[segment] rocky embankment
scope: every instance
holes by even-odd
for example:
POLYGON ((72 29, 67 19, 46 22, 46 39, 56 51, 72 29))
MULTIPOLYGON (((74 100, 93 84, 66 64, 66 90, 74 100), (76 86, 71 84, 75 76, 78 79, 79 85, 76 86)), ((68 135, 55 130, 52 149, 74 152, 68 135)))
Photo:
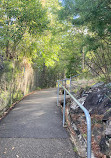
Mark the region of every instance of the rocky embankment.
MULTIPOLYGON (((89 112, 91 116, 92 128, 92 157, 99 158, 111 158, 111 83, 107 84, 102 83, 98 83, 90 87, 86 88, 82 88, 75 94, 74 92, 73 94, 79 101, 89 112)), ((66 112, 66 118, 67 124, 69 128, 72 140, 74 143, 76 148, 75 151, 77 151, 80 157, 86 157, 86 151, 87 133, 86 120, 83 111, 79 108, 77 104, 70 99, 68 97, 67 101, 66 112)))

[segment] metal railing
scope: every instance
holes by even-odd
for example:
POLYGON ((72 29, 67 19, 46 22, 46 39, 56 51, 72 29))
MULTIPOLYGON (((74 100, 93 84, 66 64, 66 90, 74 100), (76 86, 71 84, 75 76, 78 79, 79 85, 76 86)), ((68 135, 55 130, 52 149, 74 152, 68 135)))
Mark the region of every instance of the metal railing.
MULTIPOLYGON (((87 158, 91 158, 91 118, 89 113, 87 109, 80 103, 79 102, 67 89, 63 86, 63 80, 58 80, 60 81, 56 81, 58 82, 57 97, 57 107, 59 104, 59 93, 60 85, 64 90, 64 98, 63 113, 63 128, 65 124, 65 111, 66 97, 66 93, 70 95, 69 96, 78 104, 76 105, 80 105, 79 106, 83 111, 85 113, 87 125, 87 158), (62 81, 62 84, 59 82, 62 81)), ((66 83, 66 80, 70 80, 70 91, 71 89, 71 78, 69 79, 64 79, 66 83)))

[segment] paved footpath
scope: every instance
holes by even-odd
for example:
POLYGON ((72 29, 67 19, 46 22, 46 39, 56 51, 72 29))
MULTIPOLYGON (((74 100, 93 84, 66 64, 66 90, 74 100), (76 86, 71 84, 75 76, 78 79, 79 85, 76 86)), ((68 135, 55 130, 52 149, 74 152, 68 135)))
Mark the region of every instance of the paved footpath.
POLYGON ((48 89, 36 92, 33 94, 28 96, 15 106, 15 108, 11 111, 9 113, 0 123, 0 158, 75 158, 75 153, 74 153, 72 145, 69 139, 69 136, 65 128, 62 127, 62 117, 60 109, 56 105, 56 89, 51 88, 49 89, 48 89))

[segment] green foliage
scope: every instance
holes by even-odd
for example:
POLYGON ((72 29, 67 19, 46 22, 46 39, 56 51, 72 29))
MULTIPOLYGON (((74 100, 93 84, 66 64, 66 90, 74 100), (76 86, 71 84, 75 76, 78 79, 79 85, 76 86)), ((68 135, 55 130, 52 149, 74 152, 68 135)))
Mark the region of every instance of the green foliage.
POLYGON ((22 41, 22 37, 23 38, 25 33, 27 32, 31 35, 35 35, 34 36, 43 32, 45 28, 46 30, 47 28, 48 20, 46 14, 46 10, 42 8, 42 6, 39 0, 31 0, 33 1, 27 0, 29 1, 20 0, 19 2, 15 0, 16 1, 12 0, 8 1, 9 0, 5 0, 1 2, 1 27, 2 25, 1 32, 1 41, 2 51, 4 51, 7 58, 8 59, 16 58, 19 53, 19 52, 17 49, 18 44, 22 41))
POLYGON ((77 148, 75 146, 74 149, 73 149, 76 154, 77 152, 77 148))
POLYGON ((102 76, 108 83, 111 79, 111 60, 110 56, 111 46, 110 48, 111 42, 110 38, 111 34, 111 16, 110 12, 111 8, 110 1, 108 0, 104 1, 98 0, 93 2, 90 0, 85 0, 87 1, 81 0, 74 0, 76 1, 70 0, 63 0, 63 6, 61 10, 59 12, 59 17, 63 20, 72 21, 73 26, 77 31, 78 29, 80 34, 82 33, 84 37, 83 42, 83 46, 82 44, 81 50, 83 54, 82 63, 82 67, 84 70, 84 66, 85 67, 91 71, 93 75, 102 76))
POLYGON ((12 97, 13 97, 12 103, 13 101, 13 103, 20 100, 21 98, 22 100, 23 94, 21 90, 17 90, 19 91, 14 92, 12 97))
POLYGON ((8 61, 4 61, 3 66, 5 68, 0 71, 0 80, 1 78, 4 73, 7 74, 5 79, 6 79, 7 82, 10 82, 11 81, 13 76, 12 77, 13 69, 13 64, 12 63, 8 61))
POLYGON ((87 1, 81 0, 64 0, 64 6, 62 10, 61 9, 60 14, 63 18, 63 16, 68 19, 70 16, 70 20, 72 16, 72 20, 73 24, 82 25, 84 25, 88 27, 91 31, 98 33, 99 36, 110 35, 111 31, 111 20, 110 8, 111 10, 110 0, 100 1, 102 0, 97 0, 92 2, 91 0, 85 0, 87 1))
POLYGON ((36 90, 41 90, 41 88, 39 87, 37 87, 36 90))

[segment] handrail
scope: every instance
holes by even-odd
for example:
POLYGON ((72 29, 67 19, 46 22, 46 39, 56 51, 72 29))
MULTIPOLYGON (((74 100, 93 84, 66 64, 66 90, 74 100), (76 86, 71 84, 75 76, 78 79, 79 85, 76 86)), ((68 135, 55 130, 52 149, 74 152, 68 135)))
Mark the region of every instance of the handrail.
POLYGON ((59 105, 59 86, 61 86, 64 90, 64 99, 63 114, 63 128, 65 124, 65 105, 66 93, 70 95, 70 96, 79 106, 83 111, 85 113, 87 125, 87 158, 91 158, 91 118, 89 113, 87 109, 80 103, 79 102, 63 85, 61 85, 59 81, 57 81, 58 83, 57 98, 57 105, 59 105))
POLYGON ((65 81, 65 85, 66 85, 66 81, 69 80, 70 80, 70 91, 71 93, 71 89, 72 79, 79 76, 81 74, 76 74, 78 75, 70 76, 70 78, 60 79, 62 80, 57 80, 57 82, 60 81, 58 82, 62 81, 62 85, 63 85, 63 81, 65 81))
POLYGON ((67 78, 59 80, 57 81, 62 81, 69 80, 76 77, 80 75, 81 74, 77 74, 77 75, 72 76, 69 78, 67 78))

